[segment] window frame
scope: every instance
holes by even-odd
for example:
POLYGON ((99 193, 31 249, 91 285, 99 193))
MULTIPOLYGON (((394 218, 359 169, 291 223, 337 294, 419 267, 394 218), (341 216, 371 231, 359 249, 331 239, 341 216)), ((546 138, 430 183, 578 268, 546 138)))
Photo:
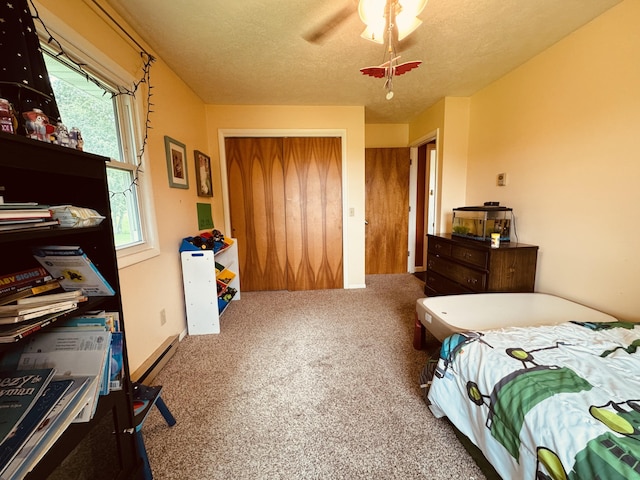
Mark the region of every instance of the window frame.
MULTIPOLYGON (((151 175, 147 171, 149 161, 147 148, 141 157, 139 154, 142 141, 145 137, 143 129, 146 119, 145 100, 139 92, 135 97, 130 95, 119 95, 115 97, 117 105, 117 129, 120 141, 122 160, 111 160, 105 163, 107 167, 136 172, 138 213, 142 240, 134 244, 115 248, 119 267, 121 269, 160 255, 159 245, 151 179, 151 175), (138 169, 138 161, 142 167, 138 169)), ((46 22, 48 33, 39 22, 35 22, 42 48, 57 54, 56 49, 49 46, 49 39, 52 35, 62 46, 64 50, 75 61, 83 64, 83 70, 108 88, 117 89, 118 84, 130 88, 137 79, 94 47, 75 32, 62 24, 57 19, 51 23, 48 17, 46 22), (82 49, 75 47, 82 44, 82 49)))

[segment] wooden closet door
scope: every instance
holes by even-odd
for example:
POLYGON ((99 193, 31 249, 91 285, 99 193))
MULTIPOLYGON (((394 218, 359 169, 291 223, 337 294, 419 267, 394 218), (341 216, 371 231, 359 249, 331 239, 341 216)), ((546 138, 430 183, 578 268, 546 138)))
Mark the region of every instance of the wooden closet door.
POLYGON ((342 178, 341 138, 284 138, 284 159, 286 210, 287 278, 289 290, 300 290, 344 288, 343 273, 342 178))
POLYGON ((365 240, 365 274, 373 274, 404 273, 408 272, 408 233, 410 148, 366 148, 365 153, 365 213, 367 222, 365 240))
POLYGON ((286 247, 284 189, 284 171, 282 159, 282 138, 227 138, 225 142, 232 235, 238 240, 239 265, 242 291, 267 290, 287 290, 286 265, 286 247))

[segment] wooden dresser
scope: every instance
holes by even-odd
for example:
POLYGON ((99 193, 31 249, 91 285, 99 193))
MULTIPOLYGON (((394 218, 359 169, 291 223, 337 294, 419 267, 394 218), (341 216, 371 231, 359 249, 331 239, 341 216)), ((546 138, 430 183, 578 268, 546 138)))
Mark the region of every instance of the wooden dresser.
POLYGON ((428 235, 428 246, 427 269, 425 283, 425 295, 430 296, 466 293, 491 292, 534 292, 537 255, 538 246, 512 242, 502 242, 499 248, 491 248, 490 243, 466 239, 448 234, 428 235))

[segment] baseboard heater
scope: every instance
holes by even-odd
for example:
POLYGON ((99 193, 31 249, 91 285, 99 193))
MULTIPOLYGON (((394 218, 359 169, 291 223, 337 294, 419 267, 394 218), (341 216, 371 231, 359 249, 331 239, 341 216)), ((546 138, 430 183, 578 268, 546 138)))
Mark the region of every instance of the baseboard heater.
POLYGON ((179 341, 179 336, 175 335, 166 339, 143 364, 130 375, 132 380, 146 385, 151 386, 154 379, 168 361, 174 354, 179 341))

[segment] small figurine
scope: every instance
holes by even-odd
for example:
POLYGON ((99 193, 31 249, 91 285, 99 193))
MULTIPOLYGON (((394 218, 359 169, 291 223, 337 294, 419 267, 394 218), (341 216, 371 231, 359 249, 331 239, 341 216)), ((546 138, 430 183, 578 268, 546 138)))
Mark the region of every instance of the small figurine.
POLYGON ((67 127, 61 122, 57 122, 57 124, 54 132, 52 135, 52 142, 61 146, 68 147, 70 146, 70 142, 69 133, 67 127))
POLYGON ((83 150, 84 142, 80 130, 76 127, 72 127, 69 133, 69 147, 74 148, 78 150, 83 150))
POLYGON ((12 108, 8 100, 0 98, 0 131, 13 134, 15 131, 12 113, 12 108))
POLYGON ((54 132, 54 127, 49 124, 48 116, 39 109, 33 109, 22 114, 26 121, 25 126, 28 138, 30 138, 48 143, 50 143, 50 139, 49 135, 54 132))

